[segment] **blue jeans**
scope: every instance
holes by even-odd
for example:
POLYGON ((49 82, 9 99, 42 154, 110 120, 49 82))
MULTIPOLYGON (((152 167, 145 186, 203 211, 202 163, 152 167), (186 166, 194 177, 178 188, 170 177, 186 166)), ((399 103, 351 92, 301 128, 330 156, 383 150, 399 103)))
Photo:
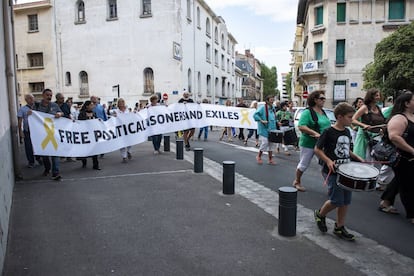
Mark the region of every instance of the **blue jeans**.
POLYGON ((31 142, 30 133, 29 131, 23 131, 24 135, 24 141, 25 151, 26 157, 29 163, 29 164, 33 165, 35 162, 35 161, 32 144, 31 142))
POLYGON ((52 176, 55 176, 59 174, 59 161, 60 157, 52 156, 51 155, 52 164, 50 161, 49 156, 42 156, 44 167, 46 172, 49 172, 51 168, 52 170, 52 176))
POLYGON ((198 138, 200 138, 204 130, 204 139, 207 139, 209 130, 209 127, 207 126, 200 128, 198 135, 198 138))
POLYGON ((151 136, 152 137, 152 141, 153 145, 155 151, 159 151, 160 149, 161 142, 162 138, 162 134, 157 135, 151 136))

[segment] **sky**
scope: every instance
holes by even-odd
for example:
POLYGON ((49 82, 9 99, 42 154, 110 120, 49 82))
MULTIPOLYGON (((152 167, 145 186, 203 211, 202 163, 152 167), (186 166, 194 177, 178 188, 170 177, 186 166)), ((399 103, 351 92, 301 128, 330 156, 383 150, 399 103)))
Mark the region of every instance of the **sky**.
MULTIPOLYGON (((210 7, 216 15, 221 16, 225 20, 228 31, 234 36, 238 43, 236 50, 241 53, 245 53, 245 49, 249 49, 259 61, 265 63, 269 68, 273 66, 277 67, 279 90, 281 87, 281 73, 288 73, 290 70, 291 55, 289 51, 293 46, 296 23, 298 0, 204 0, 210 7)), ((34 0, 19 0, 18 3, 31 2, 34 0)))
POLYGON ((226 23, 227 29, 237 40, 236 51, 244 53, 245 49, 249 49, 255 56, 260 61, 266 64, 269 68, 273 66, 277 68, 279 83, 279 90, 281 87, 281 73, 288 73, 290 70, 291 55, 289 51, 293 46, 295 32, 298 0, 204 0, 210 7, 216 15, 222 16, 226 23))

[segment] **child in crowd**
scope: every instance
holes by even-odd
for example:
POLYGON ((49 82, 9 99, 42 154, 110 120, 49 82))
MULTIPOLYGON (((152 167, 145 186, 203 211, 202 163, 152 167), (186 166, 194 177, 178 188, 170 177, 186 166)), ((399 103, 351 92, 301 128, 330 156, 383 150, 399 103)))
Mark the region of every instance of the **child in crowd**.
POLYGON ((352 121, 352 117, 355 111, 353 107, 347 103, 340 103, 335 108, 334 113, 337 120, 335 124, 323 132, 317 142, 315 148, 315 153, 324 163, 322 170, 322 174, 328 185, 328 191, 329 199, 324 203, 320 209, 314 211, 315 220, 320 231, 324 233, 327 233, 326 216, 330 211, 337 209, 337 216, 335 226, 333 233, 339 237, 346 240, 351 241, 355 240, 354 235, 348 232, 344 227, 347 210, 351 202, 352 192, 339 187, 336 182, 338 174, 335 171, 335 165, 350 162, 351 159, 362 162, 364 160, 356 155, 350 150, 352 138, 349 130, 347 127, 351 125, 352 121))

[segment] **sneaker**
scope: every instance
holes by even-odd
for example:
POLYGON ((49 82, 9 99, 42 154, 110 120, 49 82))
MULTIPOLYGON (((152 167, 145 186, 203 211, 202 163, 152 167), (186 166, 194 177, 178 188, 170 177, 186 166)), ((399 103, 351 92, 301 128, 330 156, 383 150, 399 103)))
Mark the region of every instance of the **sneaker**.
POLYGON ((339 237, 345 240, 349 241, 353 241, 355 240, 355 236, 347 231, 344 226, 338 227, 337 226, 335 222, 335 227, 333 231, 334 234, 339 237))
POLYGON ((127 156, 130 161, 132 158, 132 156, 130 152, 129 153, 128 151, 127 156))
POLYGON ((52 179, 56 181, 60 181, 62 177, 61 176, 60 174, 55 174, 57 175, 52 176, 52 179))
POLYGON ((326 217, 321 216, 319 210, 315 210, 314 213, 314 217, 316 222, 319 229, 322 233, 326 233, 327 231, 326 221, 326 217))
POLYGON ((155 150, 154 153, 154 155, 158 155, 159 153, 159 151, 155 150))
POLYGON ((186 145, 185 146, 186 151, 190 151, 190 144, 188 144, 186 145))
POLYGON ((127 158, 123 158, 122 163, 128 163, 127 158))

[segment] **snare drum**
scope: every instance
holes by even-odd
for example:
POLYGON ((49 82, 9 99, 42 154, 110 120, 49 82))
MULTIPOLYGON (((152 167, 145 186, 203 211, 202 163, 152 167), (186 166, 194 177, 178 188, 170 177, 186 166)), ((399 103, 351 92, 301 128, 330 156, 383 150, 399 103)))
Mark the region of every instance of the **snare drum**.
POLYGON ((357 162, 350 162, 343 164, 339 165, 336 171, 338 174, 337 185, 344 189, 352 191, 371 191, 375 190, 376 186, 376 181, 379 174, 378 169, 370 165, 357 162))
POLYGON ((298 141, 298 140, 295 129, 293 128, 289 128, 288 130, 284 132, 284 133, 283 139, 284 145, 296 145, 298 141))

